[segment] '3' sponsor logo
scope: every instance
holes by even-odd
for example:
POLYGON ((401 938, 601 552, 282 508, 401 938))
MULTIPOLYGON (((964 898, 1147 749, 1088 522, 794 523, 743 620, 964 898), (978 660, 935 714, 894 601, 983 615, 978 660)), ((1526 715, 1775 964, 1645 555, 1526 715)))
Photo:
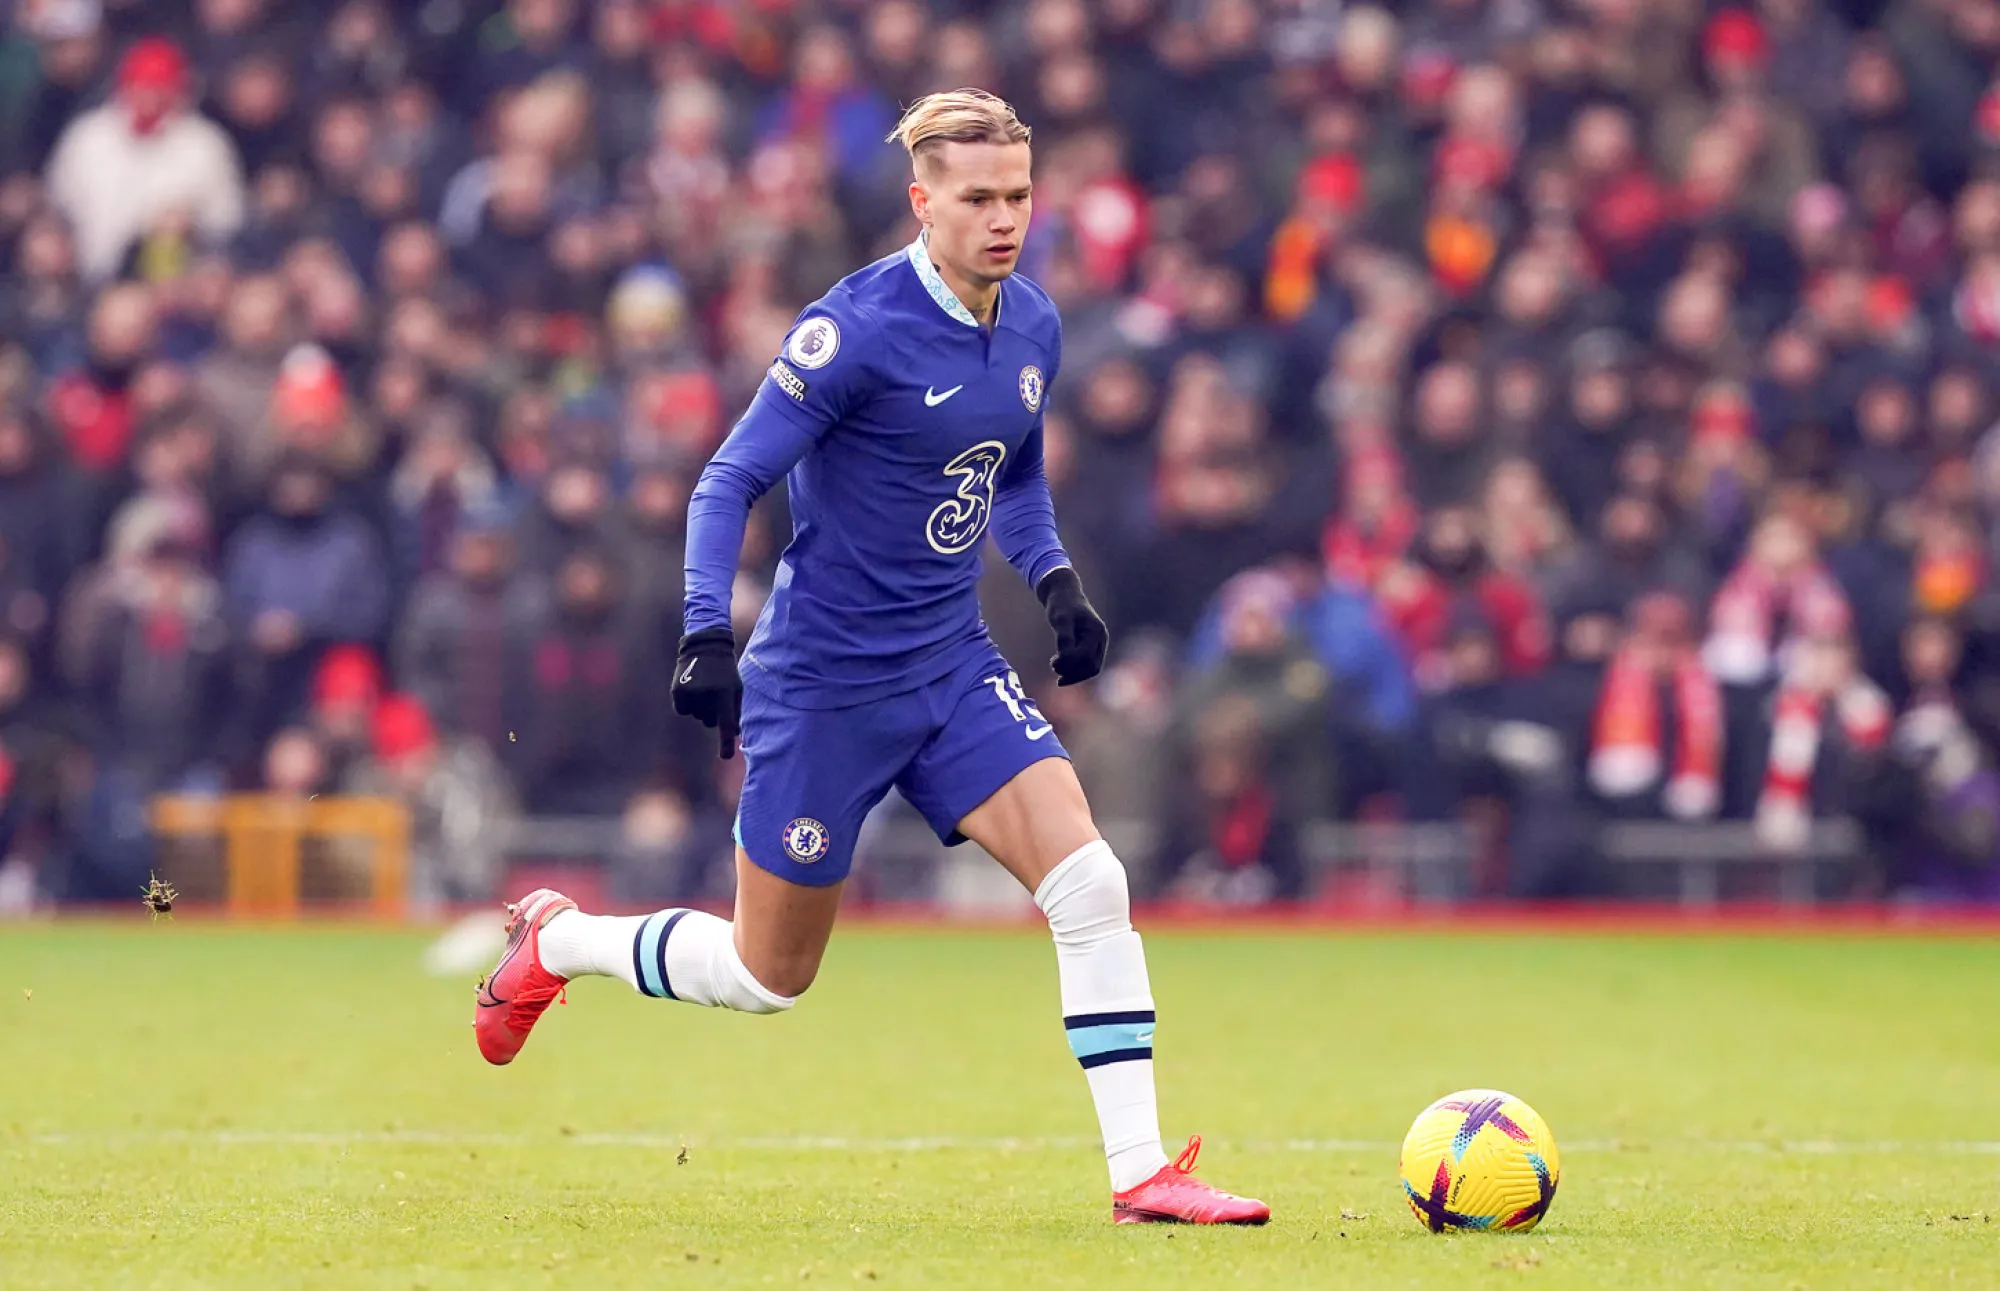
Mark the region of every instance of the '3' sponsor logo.
POLYGON ((962 452, 943 468, 943 475, 957 481, 955 495, 941 503, 931 512, 926 523, 925 538, 934 551, 947 555, 959 554, 975 546, 986 530, 990 516, 994 485, 1006 457, 1006 447, 998 441, 984 441, 962 452))

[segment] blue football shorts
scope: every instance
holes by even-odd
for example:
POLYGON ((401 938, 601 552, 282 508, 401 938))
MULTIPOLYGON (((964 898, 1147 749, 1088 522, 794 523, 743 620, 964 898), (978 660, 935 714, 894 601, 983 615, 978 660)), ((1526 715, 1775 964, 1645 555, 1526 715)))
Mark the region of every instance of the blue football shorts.
POLYGON ((1026 767, 1067 753, 998 650, 986 643, 944 677, 911 691, 845 709, 793 709, 758 686, 745 690, 740 748, 747 764, 735 828, 736 841, 758 867, 792 883, 823 887, 846 879, 862 820, 895 786, 948 846, 963 842, 956 824, 1026 767))

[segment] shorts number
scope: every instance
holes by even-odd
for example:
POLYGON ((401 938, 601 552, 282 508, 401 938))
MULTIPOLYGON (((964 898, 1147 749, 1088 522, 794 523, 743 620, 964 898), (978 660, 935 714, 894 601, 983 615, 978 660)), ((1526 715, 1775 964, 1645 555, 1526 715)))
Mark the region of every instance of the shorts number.
POLYGON ((925 535, 930 546, 940 554, 951 555, 963 552, 976 545, 986 529, 991 509, 993 489, 1006 455, 1006 447, 998 441, 985 441, 964 451, 944 467, 943 474, 958 481, 955 496, 939 504, 928 516, 925 535))
POLYGON ((1033 702, 1025 693, 1017 673, 1011 670, 1003 675, 996 675, 985 679, 984 684, 989 685, 1015 721, 1023 724, 1026 737, 1030 740, 1038 740, 1049 734, 1052 729, 1033 702))

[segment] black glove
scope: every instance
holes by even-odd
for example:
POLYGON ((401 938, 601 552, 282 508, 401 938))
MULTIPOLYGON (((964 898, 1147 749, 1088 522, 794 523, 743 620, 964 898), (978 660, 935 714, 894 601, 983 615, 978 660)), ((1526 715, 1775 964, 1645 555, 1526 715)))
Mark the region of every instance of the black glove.
POLYGON ((1105 624, 1084 595, 1079 578, 1073 568, 1065 566, 1053 570, 1042 579, 1036 590, 1057 638, 1057 653, 1049 661, 1061 687, 1093 679, 1102 669, 1108 649, 1108 631, 1105 624))
POLYGON ((681 640, 671 690, 675 712, 695 718, 708 728, 719 729, 721 759, 733 758, 739 734, 743 687, 736 661, 732 630, 726 628, 711 628, 688 634, 681 640))

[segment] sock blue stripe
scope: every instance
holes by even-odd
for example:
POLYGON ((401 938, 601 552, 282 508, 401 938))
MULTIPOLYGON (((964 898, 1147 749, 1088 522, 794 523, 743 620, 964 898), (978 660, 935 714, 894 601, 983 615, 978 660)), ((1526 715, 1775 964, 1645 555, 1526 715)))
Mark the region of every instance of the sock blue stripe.
POLYGON ((1155 1010, 1143 1009, 1082 1014, 1066 1016, 1063 1023, 1067 1029, 1076 1029, 1111 1023, 1154 1023, 1156 1016, 1155 1010))
POLYGON ((642 994, 650 996, 651 992, 647 989, 645 970, 645 959, 642 949, 648 924, 644 922, 635 934, 633 942, 633 960, 634 978, 638 988, 642 994))
POLYGON ((665 929, 670 911, 660 911, 648 917, 636 935, 634 945, 634 961, 641 993, 652 998, 663 998, 666 994, 662 962, 665 929))
POLYGON ((1155 1024, 1148 1021, 1103 1023, 1068 1027, 1067 1034, 1073 1054, 1087 1066, 1094 1065, 1090 1060, 1107 1054, 1138 1051, 1150 1056, 1155 1024))
POLYGON ((680 998, 673 990, 666 968, 665 953, 669 939, 676 925, 690 912, 685 909, 679 909, 672 912, 665 922, 658 939, 657 964, 660 985, 665 998, 676 1000, 680 998))

